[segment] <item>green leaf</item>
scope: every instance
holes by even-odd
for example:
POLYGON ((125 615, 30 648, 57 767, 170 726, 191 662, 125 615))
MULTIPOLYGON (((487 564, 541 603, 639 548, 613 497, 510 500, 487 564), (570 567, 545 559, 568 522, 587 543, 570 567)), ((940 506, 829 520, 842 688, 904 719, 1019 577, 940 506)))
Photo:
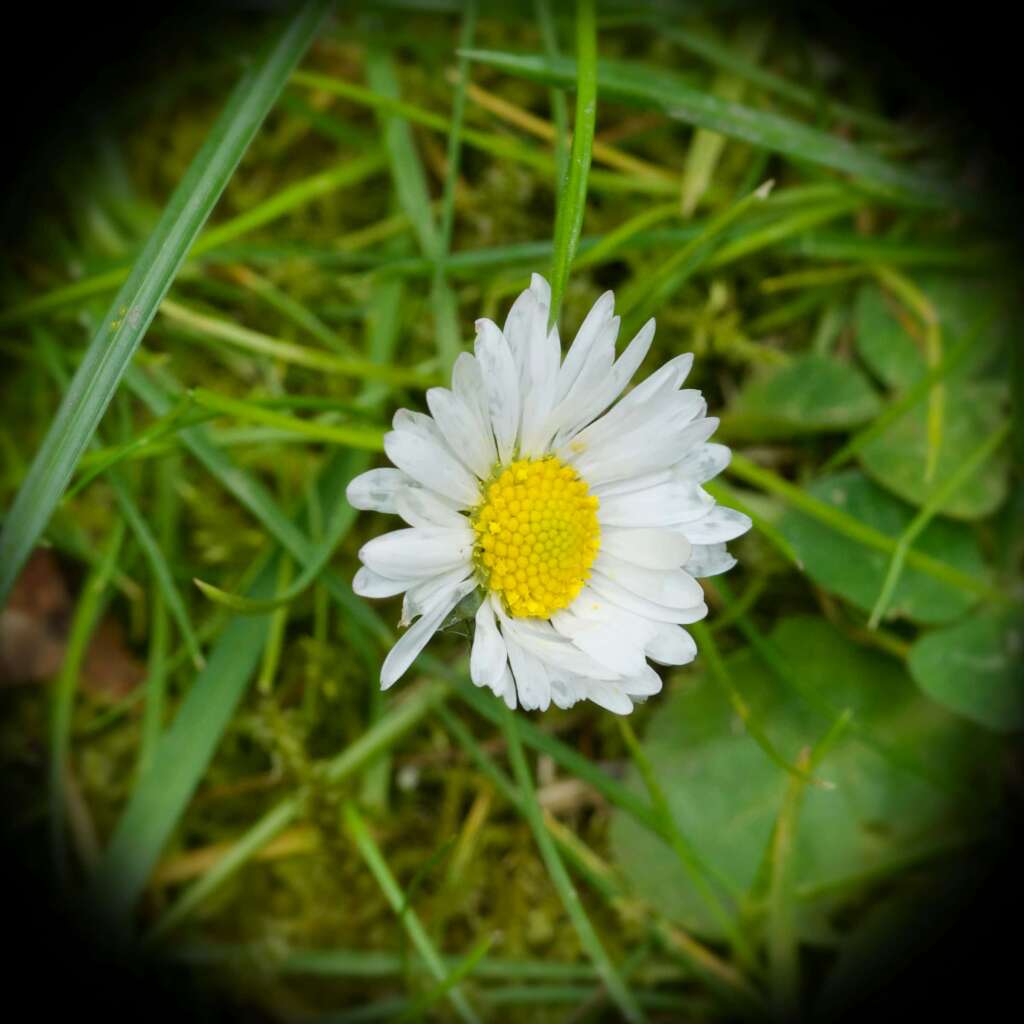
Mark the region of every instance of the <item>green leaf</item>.
POLYGON ((773 439, 846 430, 868 421, 879 412, 880 402, 870 383, 860 371, 849 364, 825 355, 807 354, 760 376, 749 379, 736 399, 723 423, 730 436, 738 438, 773 439))
MULTIPOLYGON (((997 287, 983 279, 937 273, 918 273, 913 279, 930 301, 939 321, 944 349, 950 349, 966 336, 975 335, 970 353, 949 378, 975 376, 991 369, 1000 351, 1008 352, 1014 329, 1012 318, 991 315, 994 310, 1006 307, 1005 298, 997 287)), ((914 384, 928 370, 922 341, 912 335, 904 324, 916 322, 902 313, 899 305, 874 281, 863 284, 858 293, 855 308, 855 328, 858 353, 870 369, 887 385, 902 391, 914 384)))
POLYGON ((950 627, 930 632, 919 639, 910 650, 909 663, 911 674, 926 695, 954 712, 998 732, 1009 732, 1024 728, 1024 674, 1022 670, 1024 641, 1019 614, 984 610, 950 627))
MULTIPOLYGON (((869 613, 883 584, 889 560, 887 554, 864 546, 830 529, 827 525, 797 510, 788 510, 781 524, 782 532, 794 547, 812 581, 840 595, 869 613)), ((854 469, 813 481, 805 491, 891 538, 899 538, 912 518, 912 510, 854 469)), ((894 591, 886 618, 903 617, 926 623, 946 622, 963 614, 973 605, 975 597, 908 565, 894 591)), ((961 571, 977 575, 984 574, 984 564, 974 536, 965 526, 944 520, 935 520, 922 532, 913 549, 933 556, 961 571)))
MULTIPOLYGON (((707 129, 795 159, 851 174, 854 178, 899 196, 902 200, 919 205, 949 205, 963 200, 947 183, 883 159, 869 149, 786 117, 734 103, 698 89, 676 74, 628 62, 604 59, 598 62, 598 86, 603 97, 619 99, 659 110, 670 118, 707 129)), ((576 63, 569 58, 482 50, 463 51, 467 56, 505 72, 547 84, 570 86, 576 81, 576 63)))
MULTIPOLYGON (((930 481, 926 481, 928 442, 928 411, 925 403, 918 403, 860 450, 859 461, 868 474, 889 490, 917 506, 923 506, 975 449, 979 442, 995 430, 1004 416, 1006 389, 1002 382, 958 380, 947 383, 942 431, 935 471, 930 481)), ((995 454, 969 484, 958 491, 942 509, 943 514, 957 519, 977 519, 992 513, 1004 500, 1008 485, 1009 457, 1006 450, 995 454)))
MULTIPOLYGON (((971 827, 973 814, 983 816, 995 792, 990 737, 920 697, 898 663, 874 650, 858 647, 823 620, 801 617, 782 620, 772 637, 803 684, 823 690, 831 702, 851 709, 856 719, 887 743, 910 747, 942 777, 963 778, 971 770, 979 773, 969 798, 950 795, 913 774, 899 770, 847 732, 815 771, 835 788, 808 787, 791 855, 792 885, 800 901, 794 926, 801 937, 819 934, 821 914, 839 904, 842 892, 864 871, 880 870, 904 854, 971 827)), ((676 821, 703 855, 745 892, 753 886, 791 777, 781 772, 764 771, 763 754, 740 728, 726 696, 708 675, 685 673, 650 721, 644 746, 667 796, 676 821)), ((637 893, 688 929, 714 937, 720 931, 668 846, 624 812, 613 812, 611 845, 637 893)), ((794 702, 753 652, 746 648, 730 657, 729 668, 749 705, 791 759, 820 738, 820 719, 798 702, 794 702)))
POLYGON ((91 342, 0 532, 0 603, 4 600, 20 569, 53 512, 137 348, 202 227, 285 82, 313 38, 330 5, 327 0, 303 4, 276 39, 262 60, 244 75, 168 203, 158 223, 91 342))

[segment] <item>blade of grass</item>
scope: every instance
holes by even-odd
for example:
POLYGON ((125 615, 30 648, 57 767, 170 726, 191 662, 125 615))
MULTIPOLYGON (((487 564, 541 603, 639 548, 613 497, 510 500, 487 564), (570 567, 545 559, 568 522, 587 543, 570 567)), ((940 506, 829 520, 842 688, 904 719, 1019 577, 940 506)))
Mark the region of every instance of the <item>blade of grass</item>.
MULTIPOLYGON (((392 98, 343 80, 300 70, 291 77, 294 84, 322 91, 379 110, 388 112, 437 132, 448 134, 451 129, 450 121, 441 114, 392 98)), ((552 155, 524 144, 517 138, 463 127, 459 135, 464 143, 501 160, 509 160, 532 168, 554 179, 555 163, 552 155)), ((673 195, 678 191, 675 183, 658 177, 629 175, 593 170, 590 174, 590 182, 595 191, 600 190, 612 193, 633 192, 651 194, 673 195)))
POLYGON ((804 770, 789 762, 776 748, 736 687, 731 674, 720 652, 716 641, 704 622, 692 624, 691 629, 699 647, 706 657, 711 674, 725 690, 732 706, 742 721, 747 732, 770 760, 785 772, 804 783, 826 788, 831 788, 828 784, 807 774, 804 770))
MULTIPOLYGON (((154 589, 150 627, 150 640, 145 687, 145 700, 140 731, 138 771, 140 776, 149 770, 158 740, 163 728, 165 713, 167 680, 170 673, 168 656, 170 640, 169 619, 166 604, 158 587, 154 589)), ((161 461, 156 468, 156 527, 159 546, 168 558, 173 557, 177 532, 179 504, 174 484, 179 468, 179 459, 172 457, 161 461)))
MULTIPOLYGON (((969 199, 943 181, 879 157, 869 149, 784 116, 729 102, 700 90, 673 73, 623 61, 601 60, 598 64, 598 80, 603 95, 659 110, 671 119, 701 127, 801 161, 849 174, 858 182, 909 205, 942 206, 969 204, 969 199)), ((543 84, 571 85, 577 76, 576 62, 569 58, 472 49, 467 55, 476 61, 543 84)))
MULTIPOLYGON (((266 615, 238 616, 230 620, 210 652, 206 667, 200 672, 169 729, 163 735, 154 753, 150 772, 138 780, 90 885, 90 899, 98 912, 108 914, 115 929, 124 930, 129 915, 166 842, 200 780, 257 667, 270 623, 266 615)), ((332 458, 322 473, 319 485, 325 501, 337 502, 361 455, 347 452, 332 458)), ((248 596, 258 600, 272 597, 277 577, 276 557, 268 557, 259 568, 248 596)), ((300 536, 303 562, 323 556, 280 511, 277 515, 291 529, 290 540, 300 536)))
POLYGON ((888 404, 875 420, 853 436, 849 441, 825 461, 820 470, 821 475, 826 475, 851 460, 872 440, 881 434, 915 405, 938 381, 943 380, 957 368, 971 351, 979 334, 986 328, 997 312, 993 307, 977 318, 962 338, 952 349, 946 350, 940 362, 920 378, 901 396, 888 404))
MULTIPOLYGON (((759 629, 750 616, 736 608, 736 600, 727 582, 721 577, 715 579, 715 586, 724 605, 729 613, 734 615, 736 625, 751 647, 777 680, 833 727, 843 712, 824 696, 824 688, 807 684, 786 660, 781 651, 759 629)), ((928 769, 912 755, 900 748, 879 741, 855 716, 846 724, 855 739, 877 753, 898 770, 911 773, 940 789, 950 790, 949 782, 928 769)))
POLYGON ((474 972, 494 942, 496 935, 489 935, 482 938, 470 951, 467 955, 452 966, 444 980, 433 989, 419 997, 397 1018, 397 1024, 407 1024, 408 1021, 419 1020, 427 1010, 449 993, 463 980, 474 972))
MULTIPOLYGON (((925 356, 928 367, 932 370, 941 363, 943 352, 941 323, 932 303, 916 284, 902 274, 887 266, 876 266, 873 270, 880 283, 903 302, 922 323, 924 330, 925 356)), ((945 399, 945 387, 938 377, 929 388, 926 427, 927 448, 925 462, 924 477, 926 484, 933 479, 942 442, 945 399)))
MULTIPOLYGON (((392 908, 399 916, 402 924, 420 955, 436 979, 444 985, 448 979, 444 964, 415 912, 405 904, 404 893, 391 872, 380 850, 355 805, 349 801, 343 806, 343 817, 346 828, 367 865, 392 908)), ((471 1024, 479 1024, 479 1018, 468 1002, 458 985, 448 988, 447 994, 458 1016, 471 1024)))
POLYGON ((618 719, 621 734, 635 766, 644 782, 653 806, 661 821, 665 832, 670 836, 670 845, 685 873, 743 962, 749 966, 757 962, 753 947, 738 927, 735 915, 730 915, 718 894, 709 884, 709 878, 718 878, 709 874, 703 860, 691 842, 679 828, 664 792, 656 777, 653 768, 626 717, 618 719))
MULTIPOLYGON (((892 554, 898 544, 895 539, 863 523, 852 516, 813 496, 769 470, 760 467, 739 453, 734 452, 728 472, 749 484, 780 497, 787 503, 828 526, 837 532, 867 546, 892 554)), ((975 577, 926 554, 911 550, 906 555, 907 564, 936 579, 962 590, 1004 604, 1010 597, 986 581, 975 577)))
POLYGON ((768 197, 774 182, 769 180, 703 225, 695 237, 660 265, 650 279, 635 279, 632 287, 624 289, 620 307, 626 315, 627 323, 622 333, 628 337, 674 294, 710 256, 722 233, 752 208, 764 202, 768 197))
MULTIPOLYGON (((684 217, 691 217, 710 185, 727 140, 720 134, 700 127, 694 134, 685 159, 681 189, 681 210, 684 217)), ((771 29, 771 19, 751 19, 740 22, 729 50, 754 67, 768 41, 771 29)), ((729 102, 738 102, 744 93, 745 79, 731 70, 726 70, 717 75, 711 85, 711 93, 729 102)))
MULTIPOLYGON (((442 376, 449 379, 456 359, 462 348, 456 297, 447 280, 445 265, 450 252, 454 221, 456 187, 458 183, 461 151, 461 135, 469 73, 469 62, 464 58, 459 58, 456 83, 452 106, 451 121, 446 154, 446 171, 431 293, 438 333, 439 354, 442 376)), ((464 47, 472 44, 477 15, 476 0, 467 0, 464 8, 460 33, 460 46, 464 47)))
MULTIPOLYGON (((794 919, 796 904, 794 896, 794 855, 800 811, 805 790, 804 782, 795 776, 790 780, 769 841, 768 859, 769 879, 767 947, 772 1004, 779 1020, 793 1020, 798 1012, 800 991, 799 942, 794 919)), ((814 772, 846 728, 852 712, 846 710, 811 750, 802 750, 798 762, 808 774, 814 772)))
POLYGON ((157 225, 90 344, 0 531, 0 602, 5 599, 16 576, 54 510, 144 334, 206 220, 288 76, 305 51, 330 7, 329 0, 305 3, 279 33, 268 53, 243 77, 167 205, 157 225))
POLYGON ((202 668, 205 662, 182 596, 175 582, 165 554, 123 479, 112 471, 107 477, 122 515, 147 561, 164 605, 175 620, 195 667, 202 668))
POLYGON ((269 306, 307 332, 329 348, 341 355, 349 356, 353 354, 346 342, 319 317, 299 301, 247 266, 239 265, 227 265, 226 272, 243 287, 263 299, 269 306))
MULTIPOLYGON (((383 168, 386 162, 381 151, 373 150, 360 157, 296 183, 240 214, 203 232, 189 251, 186 266, 216 252, 243 235, 285 215, 334 190, 359 184, 383 168)), ((53 311, 113 291, 128 278, 131 269, 126 266, 111 269, 53 289, 41 295, 0 312, 0 326, 21 322, 40 313, 53 311)))
MULTIPOLYGON (((297 793, 282 800, 250 827, 204 875, 186 889, 178 899, 156 922, 146 936, 146 942, 154 942, 167 934, 187 918, 214 891, 241 868, 262 848, 302 815, 304 806, 301 794, 297 793)), ((381 752, 388 749, 446 697, 447 688, 439 682, 416 690, 394 705, 356 740, 328 762, 322 771, 324 782, 335 786, 352 776, 381 752)))
POLYGON ((80 670, 90 641, 105 606, 108 588, 115 570, 125 533, 124 522, 119 519, 111 532, 100 560, 90 572, 80 593, 70 627, 65 655, 53 688, 50 725, 49 822, 51 855, 57 876, 66 884, 69 876, 67 840, 68 807, 67 776, 69 765, 73 708, 80 670))
POLYGON ((165 300, 160 307, 160 313, 175 324, 199 336, 228 342, 244 350, 258 353, 292 364, 320 371, 358 379, 380 381, 396 387, 406 386, 418 388, 429 387, 438 382, 438 378, 415 371, 393 366, 374 363, 368 360, 341 357, 335 354, 285 341, 191 309, 171 300, 165 300))
POLYGON ((547 827, 571 863, 593 889, 602 895, 608 904, 619 909, 624 919, 645 921, 649 935, 660 946, 685 963, 743 1012, 745 1019, 754 1010, 756 1020, 763 1016, 763 999, 735 966, 679 928, 661 917, 656 908, 648 908, 638 904, 624 889, 617 873, 597 856, 574 832, 549 814, 544 813, 547 827))
POLYGON ((304 419, 273 411, 256 403, 219 394, 204 388, 194 388, 188 394, 196 405, 214 412, 276 427, 312 440, 367 451, 382 452, 385 428, 372 426, 339 426, 304 419))
MULTIPOLYGON (((555 146, 556 162, 559 148, 564 150, 571 137, 567 132, 566 138, 558 139, 555 125, 524 108, 494 93, 475 85, 470 85, 467 90, 468 98, 482 108, 520 129, 555 146)), ((672 172, 598 140, 596 136, 592 148, 593 163, 601 163, 624 173, 663 182, 676 181, 676 176, 672 172)), ((564 183, 564 177, 557 180, 559 184, 564 183)), ((559 96, 562 90, 555 90, 559 96)))
POLYGON ((596 118, 597 96, 597 32, 594 0, 576 0, 576 52, 575 73, 576 102, 573 138, 567 175, 558 196, 551 270, 551 303, 549 327, 557 326, 563 296, 581 232, 585 209, 596 118))
MULTIPOLYGON (((552 87, 549 99, 554 129, 554 146, 555 166, 554 193, 558 196, 568 169, 568 153, 567 142, 569 135, 567 105, 564 91, 558 88, 552 87)), ((557 31, 551 7, 550 0, 535 0, 534 10, 545 52, 550 57, 557 57, 559 53, 557 31)))
MULTIPOLYGON (((658 25, 659 33, 715 66, 771 94, 778 96, 817 114, 821 107, 821 99, 818 92, 791 81, 760 66, 737 46, 723 43, 706 31, 670 24, 658 25)), ((826 96, 826 113, 881 134, 897 135, 906 131, 904 127, 886 120, 871 112, 833 101, 826 96)))
MULTIPOLYGON (((545 824, 543 813, 538 802, 530 771, 522 747, 515 713, 501 703, 503 730, 507 743, 514 776, 522 796, 521 810, 530 826, 551 880, 575 929, 582 947, 597 970, 611 998, 628 1021, 644 1021, 646 1017, 638 1003, 608 956, 582 905, 579 896, 545 824)), ((593 8, 588 16, 593 20, 593 8)))
POLYGON ((1011 426, 1010 421, 1005 421, 978 445, 933 493, 897 539, 879 595, 872 609, 868 624, 869 629, 876 630, 890 603, 913 542, 947 503, 1009 437, 1011 426))

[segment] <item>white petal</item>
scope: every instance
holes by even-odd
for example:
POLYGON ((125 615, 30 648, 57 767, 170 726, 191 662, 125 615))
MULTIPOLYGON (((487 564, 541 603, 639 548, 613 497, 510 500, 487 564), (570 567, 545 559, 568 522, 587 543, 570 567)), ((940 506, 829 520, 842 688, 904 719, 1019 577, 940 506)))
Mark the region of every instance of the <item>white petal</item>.
POLYGON ((456 359, 452 374, 452 390, 476 415, 481 426, 485 428, 484 433, 490 434, 493 442, 482 372, 478 363, 474 356, 467 352, 463 352, 456 359))
POLYGON ((736 559, 728 552, 724 543, 718 543, 709 545, 697 544, 692 545, 692 553, 684 567, 693 577, 702 578, 713 576, 728 571, 736 564, 736 559))
POLYGON ((406 590, 418 581, 414 578, 391 579, 378 574, 363 565, 356 573, 352 584, 353 592, 360 596, 370 598, 385 598, 394 596, 406 590))
POLYGON ((429 612, 435 603, 445 597, 451 588, 462 585, 472 572, 472 567, 464 564, 446 573, 420 581, 406 592, 403 600, 402 613, 399 625, 405 627, 418 617, 429 612))
POLYGON ((588 689, 588 699, 609 711, 621 715, 629 715, 633 709, 633 704, 628 696, 612 684, 591 683, 588 689))
POLYGON ((554 405, 560 357, 560 345, 557 330, 548 331, 547 321, 550 309, 536 300, 529 323, 520 382, 523 408, 520 439, 521 454, 532 456, 543 454, 550 436, 549 416, 554 405))
POLYGON ((663 687, 663 682, 657 671, 645 663, 641 671, 621 681, 617 686, 625 693, 633 697, 638 697, 642 699, 660 692, 663 687))
POLYGON ((550 680, 551 686, 551 700, 558 708, 567 709, 573 707, 579 700, 586 699, 587 686, 585 681, 573 676, 552 675, 550 680))
MULTIPOLYGON (((687 353, 674 358, 631 390, 602 419, 602 423, 606 420, 617 430, 623 421, 638 409, 646 408, 657 396, 670 393, 678 389, 690 370, 693 360, 693 353, 687 353)), ((569 431, 562 440, 567 440, 577 431, 569 431)), ((581 422, 580 429, 587 424, 581 422)))
POLYGON ((653 636, 648 642, 645 649, 647 657, 660 664, 669 665, 681 665, 690 663, 696 657, 697 649, 691 636, 680 626, 668 623, 657 623, 653 636))
POLYGON ((608 414, 592 423, 575 438, 574 450, 592 453, 610 454, 616 446, 635 449, 646 447, 652 438, 658 440, 667 430, 678 434, 686 425, 706 413, 706 403, 700 391, 686 389, 681 391, 663 390, 642 405, 623 415, 608 414))
POLYGON ((385 435, 384 441, 385 451, 393 463, 414 480, 444 496, 448 496, 456 500, 460 507, 471 507, 480 501, 479 486, 472 474, 441 445, 425 437, 404 431, 392 431, 385 435))
POLYGON ((476 358, 482 372, 487 404, 500 462, 509 461, 514 449, 521 415, 518 375, 518 371, 507 343, 502 333, 492 321, 481 319, 476 321, 477 336, 475 346, 476 358))
POLYGON ((530 291, 534 294, 540 304, 547 307, 550 311, 551 301, 551 289, 549 284, 543 276, 537 273, 531 273, 530 291))
POLYGON ((534 619, 511 619, 501 613, 503 633, 507 639, 513 639, 533 656, 559 672, 604 679, 614 678, 618 674, 615 670, 601 664, 559 634, 546 620, 534 619))
POLYGON ((489 600, 485 598, 477 612, 475 622, 475 630, 470 663, 471 678, 476 686, 489 686, 497 695, 501 695, 500 686, 507 663, 507 652, 504 641, 497 627, 494 613, 489 600))
POLYGON ((470 529, 410 528, 394 531, 381 535, 367 542, 359 551, 359 558, 369 569, 381 576, 394 579, 411 578, 420 579, 451 570, 462 564, 470 564, 474 536, 470 529))
POLYGON ((505 631, 505 636, 511 670, 515 681, 519 703, 526 710, 547 710, 550 703, 551 693, 549 674, 542 661, 524 648, 505 631))
POLYGON ((579 630, 573 638, 573 643, 600 664, 622 676, 634 675, 642 670, 645 664, 644 646, 633 643, 629 637, 598 627, 579 630))
POLYGON ((406 671, 458 602, 476 584, 470 579, 460 587, 453 588, 401 636, 387 656, 381 669, 381 688, 386 689, 393 685, 406 671))
POLYGON ((398 489, 409 482, 409 478, 398 469, 388 468, 371 469, 357 476, 350 481, 346 489, 346 497, 350 505, 356 509, 382 512, 392 514, 396 513, 395 496, 398 489))
POLYGON ((480 478, 487 478, 498 458, 491 431, 482 432, 472 409, 450 390, 443 388, 430 388, 426 394, 427 403, 435 422, 452 452, 462 462, 480 478))
POLYGON ((507 664, 503 671, 497 687, 494 689, 495 695, 503 699, 507 707, 511 710, 515 710, 517 706, 517 695, 515 681, 511 671, 507 664))
POLYGON ((715 443, 706 443, 695 447, 674 467, 677 475, 695 480, 699 483, 703 483, 715 477, 727 467, 731 459, 731 451, 727 446, 715 443))
POLYGON ((651 601, 671 608, 689 608, 703 601, 704 595, 700 584, 682 569, 655 569, 643 568, 623 561, 605 552, 600 552, 594 567, 630 591, 651 601))
MULTIPOLYGON (((612 317, 614 309, 614 295, 610 290, 601 295, 588 312, 571 345, 559 373, 556 394, 559 402, 567 396, 587 362, 591 351, 598 337, 612 317)), ((614 354, 614 337, 612 343, 612 354, 614 354)))
POLYGON ((722 506, 716 506, 701 518, 684 524, 681 528, 692 544, 712 544, 731 540, 748 531, 752 524, 750 518, 741 512, 722 506))
MULTIPOLYGON (((573 391, 572 398, 582 394, 587 396, 587 401, 574 411, 573 422, 565 412, 560 425, 562 433, 569 432, 575 434, 578 429, 604 412, 621 393, 648 352, 654 335, 654 319, 648 321, 629 344, 621 356, 609 370, 601 369, 601 376, 596 380, 588 374, 589 367, 582 372, 573 391)), ((617 335, 619 318, 614 318, 611 322, 617 335)), ((614 353, 614 341, 612 341, 612 356, 614 353)))
POLYGON ((679 532, 655 528, 628 529, 616 527, 606 527, 601 530, 600 550, 628 563, 651 569, 659 569, 683 566, 691 556, 691 545, 679 532))
POLYGON ((597 595, 636 615, 656 621, 685 624, 701 620, 707 615, 707 606, 703 602, 688 608, 674 608, 658 604, 629 590, 599 571, 594 571, 590 581, 590 586, 597 595))
POLYGON ((624 527, 646 528, 663 527, 697 520, 708 514, 714 505, 714 500, 693 481, 670 478, 667 482, 642 490, 605 497, 599 495, 598 519, 602 527, 624 527))
POLYGON ((711 417, 700 419, 680 428, 665 424, 662 430, 647 430, 641 438, 631 434, 628 444, 624 438, 611 445, 600 445, 578 454, 571 450, 577 441, 570 442, 566 457, 592 486, 630 476, 638 475, 671 466, 679 460, 691 446, 705 441, 717 428, 718 418, 711 417))
POLYGON ((400 488, 395 501, 396 511, 410 526, 427 528, 436 527, 459 529, 469 529, 469 523, 466 517, 457 511, 436 492, 422 487, 414 485, 400 488))

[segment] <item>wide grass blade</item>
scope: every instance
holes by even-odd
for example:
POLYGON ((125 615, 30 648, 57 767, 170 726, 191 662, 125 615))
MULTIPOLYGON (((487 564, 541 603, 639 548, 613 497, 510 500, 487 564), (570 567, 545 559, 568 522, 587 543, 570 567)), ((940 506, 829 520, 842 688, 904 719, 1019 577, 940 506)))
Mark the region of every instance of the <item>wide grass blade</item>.
POLYGON ((212 209, 288 77, 313 38, 330 5, 330 0, 315 0, 302 6, 282 30, 262 60, 244 75, 166 207, 153 232, 89 346, 0 532, 0 603, 5 599, 20 569, 55 508, 143 336, 212 209))

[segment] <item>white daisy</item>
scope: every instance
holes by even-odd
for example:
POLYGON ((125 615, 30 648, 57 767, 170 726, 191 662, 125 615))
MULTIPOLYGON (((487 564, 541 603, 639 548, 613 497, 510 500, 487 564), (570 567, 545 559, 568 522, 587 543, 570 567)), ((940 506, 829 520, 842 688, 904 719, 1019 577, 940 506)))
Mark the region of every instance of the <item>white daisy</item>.
POLYGON ((620 715, 662 688, 661 678, 648 662, 676 666, 692 661, 697 649, 683 625, 703 619, 708 611, 697 578, 721 573, 736 563, 724 546, 752 525, 745 515, 717 504, 699 485, 718 474, 729 462, 729 448, 707 442, 717 425, 699 391, 680 388, 692 364, 692 354, 679 355, 620 398, 651 346, 656 323, 650 319, 616 360, 618 324, 612 291, 601 296, 590 310, 563 361, 557 328, 548 331, 550 287, 536 274, 529 288, 515 300, 503 329, 485 318, 476 322, 475 356, 463 352, 454 366, 451 390, 435 387, 426 394, 430 415, 399 409, 383 445, 395 468, 374 469, 354 479, 346 492, 352 507, 399 515, 409 526, 373 539, 362 547, 353 590, 366 597, 382 598, 404 593, 403 634, 382 664, 381 685, 386 689, 398 680, 465 596, 480 591, 471 656, 471 678, 515 708, 569 707, 584 698, 620 715))

